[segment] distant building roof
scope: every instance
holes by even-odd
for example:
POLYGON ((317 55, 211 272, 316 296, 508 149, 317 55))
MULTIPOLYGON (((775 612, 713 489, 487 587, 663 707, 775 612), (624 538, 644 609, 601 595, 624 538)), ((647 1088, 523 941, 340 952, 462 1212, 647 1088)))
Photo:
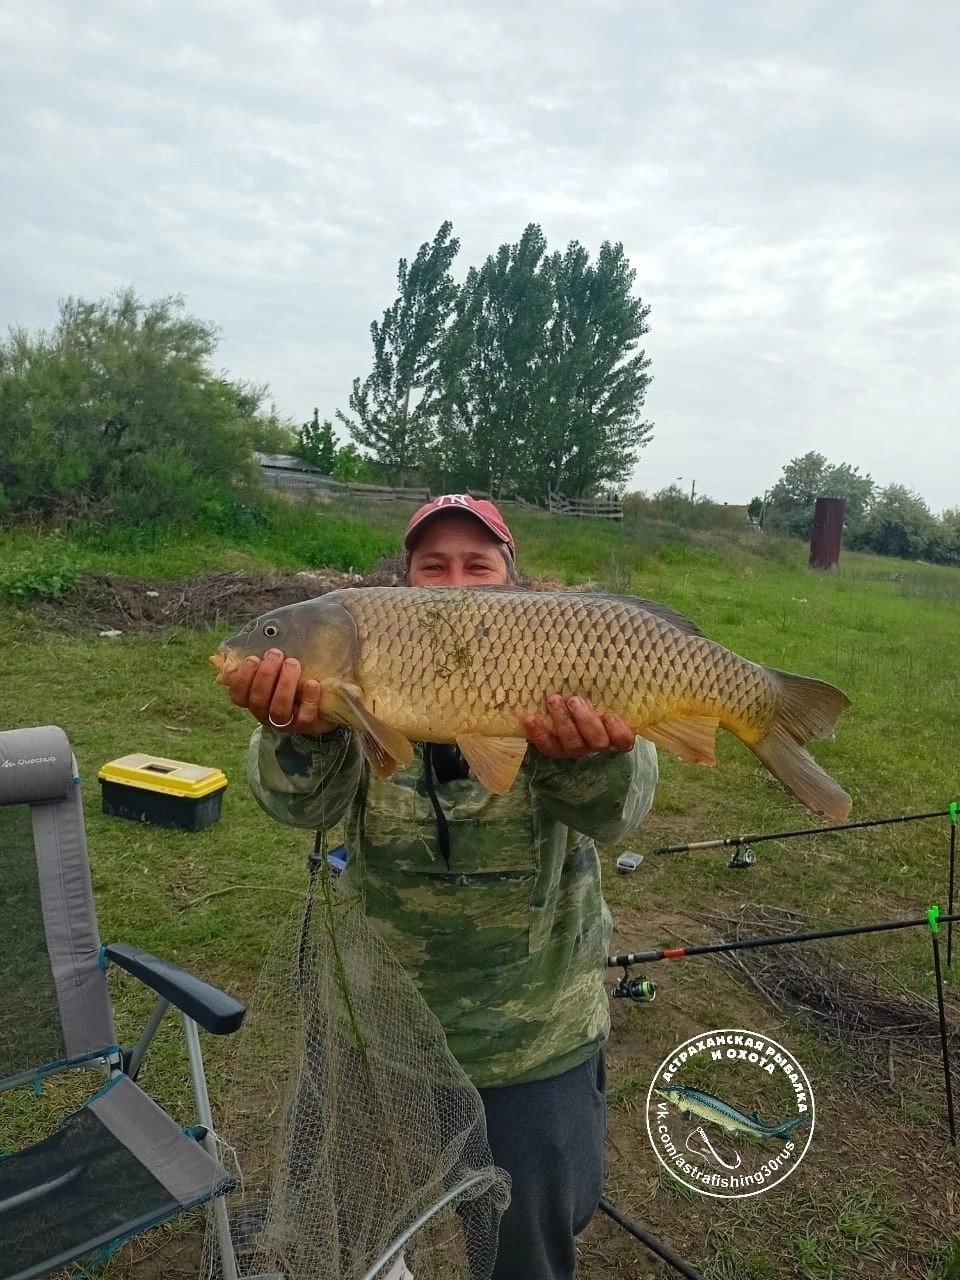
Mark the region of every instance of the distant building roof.
POLYGON ((261 467, 265 467, 314 473, 319 475, 324 473, 303 459, 292 455, 272 454, 254 451, 254 457, 261 467))

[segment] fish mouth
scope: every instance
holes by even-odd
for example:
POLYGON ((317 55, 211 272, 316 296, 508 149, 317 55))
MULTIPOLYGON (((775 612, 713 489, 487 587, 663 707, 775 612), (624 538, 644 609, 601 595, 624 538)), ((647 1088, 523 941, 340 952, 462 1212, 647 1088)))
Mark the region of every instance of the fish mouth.
POLYGON ((231 678, 239 669, 241 665, 241 658, 235 651, 224 649, 219 649, 209 656, 208 660, 218 671, 215 684, 228 685, 231 678))

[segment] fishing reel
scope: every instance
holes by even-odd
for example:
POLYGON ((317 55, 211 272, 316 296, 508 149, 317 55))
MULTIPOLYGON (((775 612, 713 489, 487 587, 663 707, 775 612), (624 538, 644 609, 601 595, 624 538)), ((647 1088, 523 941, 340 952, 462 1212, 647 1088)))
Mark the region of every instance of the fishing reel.
POLYGON ((737 844, 734 852, 727 865, 729 869, 744 869, 753 865, 756 860, 756 856, 753 850, 749 846, 737 844))
POLYGON ((651 980, 644 977, 631 977, 626 968, 613 992, 613 998, 626 998, 638 1003, 650 1003, 656 998, 656 984, 651 980))

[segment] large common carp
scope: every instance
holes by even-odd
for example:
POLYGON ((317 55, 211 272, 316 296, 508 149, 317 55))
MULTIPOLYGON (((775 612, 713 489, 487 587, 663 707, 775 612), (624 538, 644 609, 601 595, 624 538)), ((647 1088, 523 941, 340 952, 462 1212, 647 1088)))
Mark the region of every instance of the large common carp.
POLYGON ((263 614, 224 642, 209 660, 219 668, 218 682, 226 683, 245 657, 275 648, 301 661, 303 680, 314 678, 321 684, 320 715, 357 729, 371 767, 383 778, 412 759, 411 741, 456 743, 476 777, 492 792, 502 794, 511 787, 528 746, 520 716, 543 711, 547 694, 583 695, 599 713, 615 712, 638 734, 689 762, 714 765, 716 729, 723 728, 743 742, 790 793, 816 814, 840 822, 850 813, 850 798, 804 749, 809 741, 830 735, 850 699, 830 684, 750 662, 705 637, 692 622, 662 605, 630 597, 572 591, 540 592, 507 587, 429 588, 401 586, 341 589, 263 614))

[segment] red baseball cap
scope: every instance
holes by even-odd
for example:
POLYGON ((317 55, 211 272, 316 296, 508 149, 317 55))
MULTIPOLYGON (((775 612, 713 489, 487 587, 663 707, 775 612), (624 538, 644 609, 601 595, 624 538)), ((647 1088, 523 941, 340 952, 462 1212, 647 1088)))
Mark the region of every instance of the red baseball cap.
POLYGON ((410 551, 414 532, 431 519, 442 513, 451 511, 474 516, 501 541, 508 546, 511 556, 515 556, 515 546, 513 537, 498 508, 488 500, 476 499, 468 494, 444 494, 421 506, 413 515, 408 524, 404 539, 404 547, 410 551))

